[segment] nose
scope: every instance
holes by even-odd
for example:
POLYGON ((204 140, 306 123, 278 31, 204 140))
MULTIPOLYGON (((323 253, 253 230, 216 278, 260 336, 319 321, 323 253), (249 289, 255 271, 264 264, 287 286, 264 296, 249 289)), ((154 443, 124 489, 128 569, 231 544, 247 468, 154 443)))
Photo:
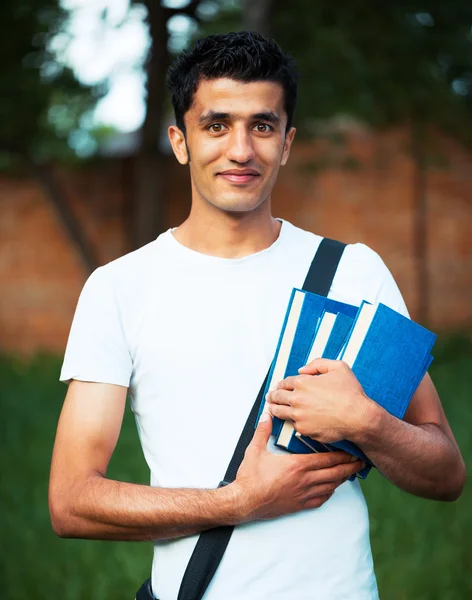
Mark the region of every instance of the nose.
POLYGON ((255 155, 253 144, 250 133, 246 129, 245 127, 235 127, 231 132, 231 133, 228 137, 228 144, 226 152, 226 156, 229 160, 243 164, 249 162, 255 155))

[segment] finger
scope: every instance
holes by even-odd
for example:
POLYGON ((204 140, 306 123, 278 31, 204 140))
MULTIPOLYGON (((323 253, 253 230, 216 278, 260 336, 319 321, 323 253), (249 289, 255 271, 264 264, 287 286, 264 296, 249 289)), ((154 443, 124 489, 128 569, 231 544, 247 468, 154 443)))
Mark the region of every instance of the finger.
POLYGON ((299 374, 308 374, 313 375, 320 374, 324 374, 337 368, 339 368, 340 361, 338 361, 327 359, 317 358, 312 361, 303 367, 299 369, 299 374))
POLYGON ((297 376, 289 376, 284 379, 278 383, 276 389, 278 390, 282 389, 289 390, 293 391, 295 388, 295 381, 297 378, 297 376))
POLYGON ((254 447, 261 450, 265 449, 270 436, 272 431, 272 419, 270 414, 266 410, 261 414, 258 425, 255 430, 250 446, 254 447))
POLYGON ((304 502, 304 509, 313 509, 318 508, 324 504, 324 503, 330 499, 333 494, 333 492, 327 494, 319 496, 320 495, 315 495, 306 499, 304 502))
POLYGON ((285 390, 281 389, 276 390, 272 391, 267 395, 267 399, 269 403, 289 406, 291 403, 292 395, 290 391, 285 390))
POLYGON ((280 405, 271 403, 270 402, 268 407, 270 412, 272 416, 284 420, 292 420, 293 415, 293 411, 292 407, 284 405, 280 405))
POLYGON ((339 464, 333 467, 313 470, 307 477, 307 481, 314 485, 330 483, 335 484, 335 488, 351 476, 357 473, 360 469, 360 465, 357 460, 356 462, 344 464, 339 464))
POLYGON ((328 482, 319 484, 315 483, 307 484, 306 493, 306 497, 311 498, 317 496, 323 496, 328 494, 332 494, 339 485, 340 485, 341 481, 339 482, 328 482))
POLYGON ((357 458, 345 452, 339 451, 334 452, 327 452, 298 455, 292 455, 294 460, 298 460, 303 468, 310 470, 329 468, 341 464, 347 464, 357 462, 359 467, 361 463, 357 458))

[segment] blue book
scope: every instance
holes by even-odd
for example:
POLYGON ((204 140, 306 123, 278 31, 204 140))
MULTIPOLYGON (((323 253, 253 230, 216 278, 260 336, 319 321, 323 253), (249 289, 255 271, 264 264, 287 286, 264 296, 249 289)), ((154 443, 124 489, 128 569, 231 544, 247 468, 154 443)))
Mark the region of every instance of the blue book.
MULTIPOLYGON (((342 313, 335 314, 324 310, 316 330, 315 335, 308 353, 304 360, 304 365, 317 358, 336 358, 350 330, 354 319, 342 313)), ((298 447, 300 441, 306 444, 312 451, 319 452, 325 452, 333 450, 329 446, 311 438, 299 435, 294 428, 291 422, 286 421, 282 424, 275 441, 276 445, 291 450, 298 447), (298 443, 293 442, 296 439, 298 443)))
MULTIPOLYGON (((361 307, 351 332, 349 339, 339 357, 350 366, 368 397, 375 401, 391 414, 399 419, 403 418, 413 395, 428 369, 433 359, 431 352, 437 336, 425 328, 383 304, 373 305, 364 303, 361 307)), ((330 445, 362 458, 368 466, 372 464, 359 447, 347 440, 341 440, 330 445)))
POLYGON ((366 395, 377 402, 395 417, 402 419, 413 395, 432 361, 431 351, 437 336, 420 325, 381 303, 377 305, 363 304, 352 330, 350 337, 339 358, 349 365, 364 389, 366 395))
MULTIPOLYGON (((350 366, 368 396, 397 418, 403 418, 412 396, 426 373, 432 361, 431 351, 436 339, 436 335, 402 315, 382 304, 374 306, 363 302, 339 358, 350 366)), ((357 476, 365 478, 373 465, 358 446, 346 439, 333 443, 324 445, 332 450, 340 449, 355 455, 366 462, 366 467, 357 476)), ((294 432, 293 436, 308 445, 321 443, 294 432)), ((285 424, 284 439, 289 439, 289 424, 285 424)), ((291 438, 288 445, 294 447, 291 438)), ((332 355, 325 358, 338 358, 332 355)))
POLYGON ((354 319, 342 313, 337 313, 336 319, 329 337, 322 354, 322 358, 335 359, 338 357, 347 339, 353 325, 354 319))
MULTIPOLYGON (((305 360, 305 364, 319 357, 331 359, 336 359, 353 325, 354 319, 342 313, 335 314, 324 311, 319 323, 312 345, 305 360)), ((276 439, 276 445, 296 453, 300 453, 300 442, 314 452, 325 452, 338 450, 332 444, 325 444, 315 439, 300 435, 294 428, 291 422, 285 421, 282 426, 276 439)), ((366 478, 371 466, 367 464, 365 468, 357 474, 360 478, 366 478)), ((356 453, 361 450, 355 445, 350 453, 356 453)), ((367 462, 367 457, 362 453, 360 457, 367 462)), ((349 479, 354 480, 355 476, 349 479)))
MULTIPOLYGON (((276 387, 277 383, 286 377, 298 374, 298 369, 306 364, 306 356, 312 344, 319 321, 324 311, 336 314, 340 312, 354 318, 358 311, 358 307, 337 301, 315 294, 294 288, 291 295, 275 354, 269 374, 256 424, 264 407, 266 394, 276 387)), ((273 434, 277 437, 283 425, 283 420, 273 418, 273 434)))
POLYGON ((286 426, 288 422, 284 421, 280 432, 277 438, 276 445, 296 454, 311 454, 314 452, 326 452, 330 451, 325 445, 315 440, 309 440, 313 443, 308 444, 299 436, 293 435, 293 428, 288 429, 286 426))

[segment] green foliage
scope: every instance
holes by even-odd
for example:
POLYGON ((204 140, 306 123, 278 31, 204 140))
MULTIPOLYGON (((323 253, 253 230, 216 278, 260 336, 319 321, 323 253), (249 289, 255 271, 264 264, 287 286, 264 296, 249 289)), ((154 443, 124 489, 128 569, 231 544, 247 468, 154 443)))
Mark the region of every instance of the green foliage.
MULTIPOLYGON (((10 152, 30 155, 35 161, 51 158, 62 159, 73 154, 70 147, 73 138, 83 132, 83 119, 94 106, 97 100, 106 91, 104 86, 89 87, 79 84, 71 70, 59 62, 51 45, 54 38, 60 34, 63 43, 67 43, 67 13, 61 6, 59 0, 18 0, 6 2, 2 7, 2 18, 0 22, 0 34, 2 41, 2 52, 0 56, 0 68, 3 92, 0 99, 0 152, 10 152)), ((75 140, 75 146, 80 147, 80 140, 75 140)))
POLYGON ((472 116, 472 4, 467 0, 451 0, 447 3, 431 0, 420 3, 410 0, 372 4, 364 0, 332 2, 327 0, 293 0, 289 3, 275 0, 273 4, 272 23, 273 34, 282 46, 291 52, 299 64, 302 76, 299 114, 303 127, 308 128, 317 120, 340 114, 354 115, 367 122, 380 127, 413 121, 436 125, 465 141, 472 141, 471 127, 465 128, 472 116))
MULTIPOLYGON (((232 0, 220 0, 213 3, 216 12, 208 18, 204 12, 200 20, 198 30, 191 40, 192 42, 199 38, 212 34, 226 33, 233 31, 239 31, 243 29, 243 14, 240 6, 240 2, 232 0)), ((201 3, 205 6, 205 1, 201 3)))
MULTIPOLYGON (((52 532, 48 515, 47 494, 49 467, 57 422, 66 388, 59 380, 60 360, 45 356, 39 356, 27 363, 6 357, 0 358, 0 403, 2 418, 0 429, 0 448, 2 459, 0 536, 3 541, 3 550, 0 562, 1 598, 7 600, 43 600, 54 598, 73 600, 112 598, 117 600, 133 598, 139 583, 149 576, 153 547, 147 543, 119 543, 59 539, 52 532)), ((123 431, 109 470, 109 477, 148 484, 149 479, 131 413, 127 410, 123 431)))
MULTIPOLYGON (((10 600, 44 600, 58 597, 68 600, 112 598, 118 600, 133 598, 137 587, 149 575, 153 549, 149 543, 124 543, 57 539, 51 531, 47 506, 47 482, 55 429, 66 387, 57 381, 61 361, 45 356, 39 356, 28 363, 6 357, 0 358, 0 407, 2 418, 0 429, 0 449, 2 458, 0 508, 1 519, 0 533, 3 544, 0 562, 1 597, 10 600)), ((467 600, 472 597, 472 581, 470 577, 472 524, 470 517, 472 486, 469 479, 462 497, 454 504, 425 501, 402 492, 373 472, 363 486, 370 512, 372 545, 381 598, 386 600, 467 600)), ((467 465, 472 462, 472 409, 470 404, 472 345, 470 338, 458 336, 441 340, 436 346, 432 374, 467 465)), ((108 475, 119 480, 148 483, 149 475, 139 445, 133 418, 128 410, 120 438, 108 475)))
MULTIPOLYGON (((470 542, 472 534, 472 522, 468 515, 472 501, 472 483, 468 477, 462 497, 453 504, 428 501, 408 495, 390 484, 377 473, 373 473, 363 486, 370 512, 372 545, 381 598, 389 600, 465 600, 472 597, 472 580, 470 576, 472 561, 472 548, 470 542)), ((472 463, 472 439, 470 435, 472 424, 472 407, 470 403, 470 391, 472 387, 472 342, 471 338, 458 334, 438 340, 433 351, 435 358, 430 371, 442 401, 448 419, 467 465, 472 463)))

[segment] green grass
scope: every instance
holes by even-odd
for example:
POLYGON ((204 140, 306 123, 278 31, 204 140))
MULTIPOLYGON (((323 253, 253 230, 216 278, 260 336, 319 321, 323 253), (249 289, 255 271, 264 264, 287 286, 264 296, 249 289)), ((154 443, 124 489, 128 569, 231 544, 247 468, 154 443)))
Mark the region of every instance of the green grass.
MULTIPOLYGON (((1 464, 0 527, 2 546, 0 565, 0 600, 50 600, 57 597, 66 600, 132 599, 139 583, 149 575, 153 547, 148 543, 120 543, 57 539, 51 530, 47 507, 47 481, 55 429, 66 387, 56 381, 61 361, 52 357, 39 356, 27 363, 5 357, 0 359, 1 402, 0 447, 1 464)), ((375 472, 363 485, 370 511, 372 543, 377 576, 382 600, 464 600, 472 598, 472 487, 469 480, 461 499, 453 504, 424 501, 399 491, 375 472)), ((432 375, 467 464, 472 460, 472 405, 470 401, 472 386, 472 343, 465 338, 449 338, 436 345, 432 375)), ((140 449, 132 416, 127 412, 123 429, 109 472, 110 476, 118 479, 147 483, 148 472, 140 449)))

